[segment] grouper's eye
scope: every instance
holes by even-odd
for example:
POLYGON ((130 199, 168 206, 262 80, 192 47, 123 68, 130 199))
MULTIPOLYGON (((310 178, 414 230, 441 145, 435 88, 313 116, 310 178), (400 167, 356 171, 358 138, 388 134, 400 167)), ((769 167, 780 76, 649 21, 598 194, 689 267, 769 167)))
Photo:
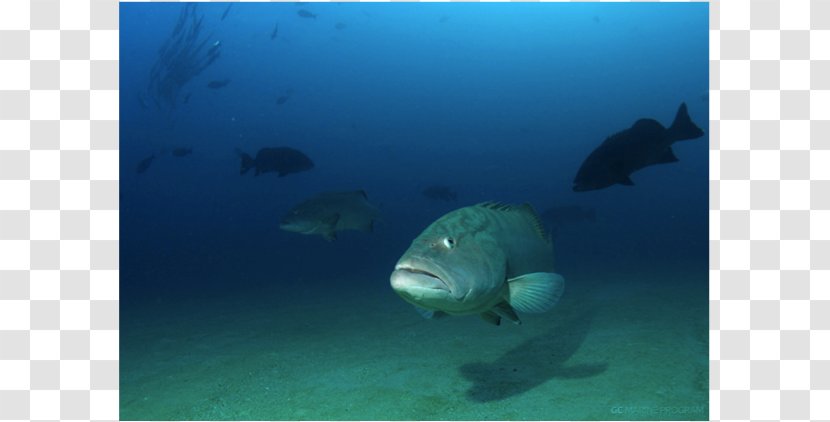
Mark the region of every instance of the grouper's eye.
POLYGON ((444 237, 442 241, 443 245, 448 249, 452 249, 456 246, 456 241, 451 237, 444 237))

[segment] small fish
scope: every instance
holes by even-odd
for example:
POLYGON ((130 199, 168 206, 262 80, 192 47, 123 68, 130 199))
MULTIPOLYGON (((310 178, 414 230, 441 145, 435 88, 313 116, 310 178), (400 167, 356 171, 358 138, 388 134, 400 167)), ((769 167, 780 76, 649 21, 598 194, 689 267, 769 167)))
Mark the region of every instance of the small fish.
POLYGON ((277 105, 281 105, 286 103, 290 98, 293 94, 293 89, 288 89, 281 95, 277 98, 276 103, 277 105))
POLYGON ((439 20, 439 23, 443 23, 447 22, 450 18, 449 17, 445 15, 446 16, 441 16, 439 20))
POLYGON ((458 194, 454 190, 447 186, 441 185, 432 185, 423 190, 422 193, 427 198, 435 200, 452 201, 457 200, 458 194))
POLYGON ((220 19, 220 21, 223 21, 227 16, 230 11, 233 4, 234 3, 230 3, 224 11, 220 19))
POLYGON ((192 92, 190 92, 186 94, 183 100, 183 104, 187 104, 191 98, 192 92))
POLYGON ((278 23, 275 23, 275 25, 270 36, 270 39, 273 40, 277 37, 278 33, 279 27, 278 23))
POLYGON ((232 81, 229 79, 225 79, 221 80, 217 80, 209 82, 207 86, 212 89, 218 89, 224 87, 230 83, 232 81))
POLYGON ((149 168, 153 161, 155 157, 155 154, 151 154, 151 155, 141 160, 136 167, 136 173, 140 174, 146 172, 149 168))
POLYGON ((338 30, 342 30, 346 28, 347 26, 347 25, 341 22, 339 22, 335 24, 335 28, 338 30))
POLYGON ((630 177, 633 172, 652 165, 679 161, 670 147, 674 142, 699 138, 705 133, 690 120, 686 104, 682 103, 671 126, 666 128, 654 119, 647 118, 638 120, 629 128, 609 137, 586 158, 580 167, 574 180, 573 191, 580 192, 601 189, 617 184, 629 186, 634 184, 630 177))
POLYGON ((455 210, 441 217, 425 229, 413 242, 397 263, 389 279, 393 290, 406 301, 414 305, 424 317, 434 318, 446 315, 478 314, 487 322, 498 325, 503 318, 517 324, 521 322, 516 312, 541 313, 551 309, 558 301, 564 291, 564 279, 553 271, 553 254, 552 243, 545 233, 541 222, 530 204, 510 205, 488 202, 455 210))
POLYGON ((171 153, 174 157, 184 157, 191 154, 192 152, 192 148, 186 147, 188 148, 182 147, 177 147, 172 150, 171 153))
POLYGON ((211 46, 207 52, 208 56, 212 56, 217 55, 219 51, 218 51, 221 45, 221 41, 216 40, 211 46))
POLYGON ((279 229, 287 231, 310 235, 320 235, 328 241, 333 241, 336 237, 338 232, 346 230, 357 230, 367 232, 373 232, 373 224, 379 213, 377 208, 369 202, 367 194, 362 190, 343 192, 328 192, 319 194, 302 202, 291 209, 281 220, 279 229))
POLYGON ((258 151, 255 157, 252 157, 246 153, 236 150, 241 160, 240 174, 243 175, 253 168, 257 177, 260 173, 275 172, 281 177, 291 174, 309 170, 313 168, 314 164, 310 158, 300 151, 289 147, 278 147, 274 148, 263 148, 258 151))
POLYGON ((311 18, 316 19, 317 15, 312 13, 309 11, 305 9, 301 9, 297 11, 298 16, 302 17, 303 18, 311 18))

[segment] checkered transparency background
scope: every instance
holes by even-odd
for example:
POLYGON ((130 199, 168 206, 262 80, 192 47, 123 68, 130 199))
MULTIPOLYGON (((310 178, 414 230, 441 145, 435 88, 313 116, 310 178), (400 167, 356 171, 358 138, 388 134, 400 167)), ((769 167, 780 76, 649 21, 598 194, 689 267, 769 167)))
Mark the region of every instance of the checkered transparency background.
MULTIPOLYGON (((723 0, 710 2, 711 67, 710 178, 711 420, 830 420, 830 0, 723 0)), ((1 0, 0 5, 0 420, 118 420, 118 5, 114 0, 1 0)))

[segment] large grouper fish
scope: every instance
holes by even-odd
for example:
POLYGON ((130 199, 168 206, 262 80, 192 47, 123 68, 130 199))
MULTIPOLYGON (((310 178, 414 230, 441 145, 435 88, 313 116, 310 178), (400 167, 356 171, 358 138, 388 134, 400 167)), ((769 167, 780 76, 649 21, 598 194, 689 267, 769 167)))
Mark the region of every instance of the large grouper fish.
POLYGON ((297 204, 281 219, 280 226, 282 230, 309 235, 319 235, 328 241, 336 240, 337 232, 348 230, 355 230, 367 232, 373 232, 373 223, 378 218, 379 210, 369 202, 366 192, 362 190, 342 192, 326 192, 318 194, 297 204))
POLYGON ((402 298, 416 307, 424 317, 433 318, 448 314, 453 315, 479 314, 485 321, 498 325, 503 317, 516 324, 521 323, 516 311, 523 313, 540 313, 550 310, 563 294, 564 279, 553 271, 554 262, 552 245, 537 214, 529 204, 515 205, 487 202, 455 210, 441 217, 426 228, 413 242, 397 263, 391 275, 391 286, 402 298))

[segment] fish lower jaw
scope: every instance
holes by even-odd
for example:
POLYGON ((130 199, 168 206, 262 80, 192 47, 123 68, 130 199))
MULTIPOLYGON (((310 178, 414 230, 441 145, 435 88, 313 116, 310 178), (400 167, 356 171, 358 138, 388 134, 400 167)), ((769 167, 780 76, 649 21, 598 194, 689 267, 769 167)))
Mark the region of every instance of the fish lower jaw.
POLYGON ((391 285, 396 291, 411 292, 416 292, 439 291, 450 292, 449 288, 443 280, 433 274, 426 271, 400 265, 396 267, 391 276, 391 285))

